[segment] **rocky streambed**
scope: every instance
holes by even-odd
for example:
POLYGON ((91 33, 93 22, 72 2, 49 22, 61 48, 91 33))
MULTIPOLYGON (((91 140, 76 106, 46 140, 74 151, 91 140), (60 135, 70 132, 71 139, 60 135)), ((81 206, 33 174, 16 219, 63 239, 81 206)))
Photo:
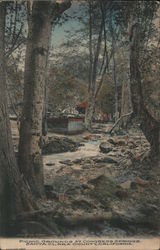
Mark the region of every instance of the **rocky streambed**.
POLYGON ((98 125, 92 134, 86 133, 76 136, 72 136, 64 140, 70 144, 72 140, 75 146, 74 150, 70 151, 68 146, 68 152, 50 154, 44 155, 45 184, 47 199, 46 203, 42 203, 43 208, 52 207, 56 207, 56 213, 60 215, 56 220, 56 229, 60 234, 65 236, 82 235, 94 235, 114 237, 118 237, 154 235, 158 235, 160 230, 159 194, 160 188, 160 166, 158 160, 150 158, 150 148, 148 143, 140 130, 136 129, 132 129, 125 134, 110 136, 107 132, 109 127, 104 125, 100 126, 98 125))
MULTIPOLYGON (((39 210, 17 219, 18 231, 21 233, 15 236, 33 237, 48 236, 52 237, 91 236, 122 237, 134 236, 141 237, 160 236, 160 163, 157 159, 150 157, 150 147, 141 131, 137 128, 133 128, 126 132, 122 131, 111 135, 108 132, 112 125, 106 124, 94 124, 94 128, 93 133, 84 133, 80 135, 66 136, 49 133, 43 148, 44 171, 46 199, 38 200, 39 210)), ((13 137, 15 144, 15 149, 17 148, 18 138, 17 133, 13 133, 13 137)))

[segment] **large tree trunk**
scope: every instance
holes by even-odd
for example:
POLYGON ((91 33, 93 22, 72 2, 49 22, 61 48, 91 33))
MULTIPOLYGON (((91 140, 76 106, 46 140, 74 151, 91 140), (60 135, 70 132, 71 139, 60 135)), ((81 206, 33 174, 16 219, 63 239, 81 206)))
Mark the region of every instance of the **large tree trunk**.
POLYGON ((141 128, 146 138, 149 142, 151 146, 151 153, 160 157, 160 122, 156 121, 153 117, 148 111, 144 106, 142 119, 141 124, 141 128))
POLYGON ((119 105, 118 98, 118 93, 117 78, 117 70, 116 59, 115 54, 116 50, 116 46, 115 33, 113 29, 113 23, 112 25, 113 20, 112 19, 112 14, 110 17, 110 28, 112 39, 112 49, 113 57, 112 55, 113 63, 113 68, 112 72, 114 85, 115 89, 115 112, 114 117, 115 123, 119 118, 119 112, 118 105, 119 107, 118 103, 119 105))
POLYGON ((44 101, 44 92, 45 76, 47 64, 47 60, 52 27, 51 20, 52 14, 51 1, 33 1, 32 13, 29 22, 29 30, 27 44, 25 65, 24 86, 24 105, 22 115, 20 130, 19 155, 19 164, 21 172, 22 172, 27 180, 32 191, 36 196, 44 196, 43 164, 42 155, 42 117, 44 101))
POLYGON ((45 83, 45 79, 47 67, 48 54, 51 36, 52 22, 56 16, 64 12, 68 8, 69 8, 71 4, 69 0, 65 1, 61 1, 59 4, 55 2, 49 1, 33 1, 32 12, 29 22, 29 30, 27 42, 26 57, 25 64, 24 87, 24 105, 22 115, 20 130, 19 153, 19 164, 20 170, 24 175, 28 182, 31 189, 35 196, 40 197, 44 195, 43 161, 42 158, 42 116, 44 104, 45 83))
POLYGON ((152 154, 159 156, 160 154, 160 122, 154 118, 154 117, 147 109, 144 102, 142 87, 141 78, 141 74, 139 66, 139 42, 140 44, 138 30, 139 27, 137 22, 136 24, 131 27, 130 38, 130 75, 131 91, 131 95, 133 107, 133 112, 134 116, 138 118, 141 124, 140 126, 145 136, 149 142, 151 146, 151 150, 152 154))
POLYGON ((97 94, 98 94, 96 90, 97 86, 96 87, 97 77, 98 65, 100 53, 102 42, 102 37, 104 25, 104 22, 103 17, 101 20, 98 37, 97 41, 95 54, 93 60, 93 46, 92 42, 93 38, 93 26, 92 28, 93 22, 92 18, 93 12, 93 5, 92 1, 89 1, 89 51, 90 63, 89 78, 88 97, 88 106, 86 110, 85 117, 85 126, 87 130, 91 131, 92 127, 92 122, 95 109, 95 105, 97 94))
POLYGON ((131 97, 133 108, 133 116, 141 117, 143 101, 142 89, 141 82, 141 75, 139 67, 139 42, 138 29, 139 29, 138 22, 131 27, 130 36, 130 81, 131 93, 131 97))
POLYGON ((0 4, 0 139, 0 199, 0 235, 7 235, 9 230, 11 227, 11 222, 15 217, 19 213, 32 209, 32 204, 31 197, 21 177, 16 161, 12 143, 11 132, 7 102, 6 88, 5 69, 4 44, 5 22, 5 1, 0 4))
POLYGON ((94 101, 95 103, 94 97, 94 93, 93 78, 93 59, 92 36, 92 13, 93 9, 92 2, 93 1, 89 0, 89 56, 90 62, 89 73, 89 77, 88 94, 88 106, 85 112, 85 126, 88 131, 91 131, 92 126, 92 122, 94 110, 94 101))

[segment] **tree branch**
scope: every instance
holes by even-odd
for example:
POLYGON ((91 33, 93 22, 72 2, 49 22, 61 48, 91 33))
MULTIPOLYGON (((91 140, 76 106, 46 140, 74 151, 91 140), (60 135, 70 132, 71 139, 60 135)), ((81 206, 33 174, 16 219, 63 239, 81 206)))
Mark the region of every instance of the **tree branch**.
POLYGON ((131 112, 123 115, 120 115, 122 116, 118 119, 117 120, 114 124, 109 132, 110 134, 113 130, 118 124, 121 120, 123 118, 132 114, 133 112, 132 110, 131 112))

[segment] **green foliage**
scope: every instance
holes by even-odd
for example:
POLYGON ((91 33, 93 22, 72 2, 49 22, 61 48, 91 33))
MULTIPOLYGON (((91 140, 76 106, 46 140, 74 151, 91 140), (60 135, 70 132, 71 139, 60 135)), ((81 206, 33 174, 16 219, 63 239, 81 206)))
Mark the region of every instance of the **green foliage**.
POLYGON ((61 111, 64 109, 70 108, 75 108, 77 103, 78 103, 82 101, 86 98, 87 88, 87 84, 83 81, 77 78, 68 71, 66 71, 61 68, 51 68, 50 73, 49 84, 48 89, 49 87, 49 106, 52 111, 56 112, 61 111))

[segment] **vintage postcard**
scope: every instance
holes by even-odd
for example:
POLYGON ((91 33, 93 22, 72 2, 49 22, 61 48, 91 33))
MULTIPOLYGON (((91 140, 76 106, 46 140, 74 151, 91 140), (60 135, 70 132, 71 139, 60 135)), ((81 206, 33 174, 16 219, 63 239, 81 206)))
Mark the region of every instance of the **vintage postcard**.
POLYGON ((22 0, 6 1, 0 0, 0 7, 0 246, 0 250, 27 249, 79 249, 156 250, 160 249, 160 80, 160 2, 155 0, 125 0, 22 0))

